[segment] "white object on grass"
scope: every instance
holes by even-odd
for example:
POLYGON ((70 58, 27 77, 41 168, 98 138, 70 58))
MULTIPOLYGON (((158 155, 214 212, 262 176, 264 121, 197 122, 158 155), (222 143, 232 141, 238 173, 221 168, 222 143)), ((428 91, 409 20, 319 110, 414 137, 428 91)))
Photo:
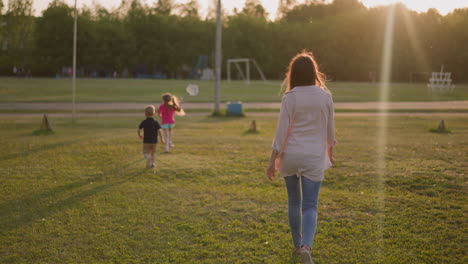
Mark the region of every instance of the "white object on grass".
POLYGON ((448 92, 450 93, 454 91, 455 85, 452 84, 451 73, 452 72, 444 72, 443 70, 444 66, 442 64, 440 72, 432 72, 432 75, 427 86, 430 91, 433 92, 448 92))
POLYGON ((214 70, 209 68, 206 68, 202 70, 200 79, 203 80, 214 80, 214 70))
POLYGON ((186 89, 186 92, 191 96, 197 96, 199 92, 199 88, 198 85, 194 84, 189 84, 186 89))

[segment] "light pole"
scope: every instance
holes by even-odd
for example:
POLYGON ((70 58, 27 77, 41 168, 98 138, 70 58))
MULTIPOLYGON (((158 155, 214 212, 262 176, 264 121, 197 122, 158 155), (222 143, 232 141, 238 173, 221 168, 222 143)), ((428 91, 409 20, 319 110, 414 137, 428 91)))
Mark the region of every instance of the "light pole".
POLYGON ((72 122, 75 122, 75 115, 76 109, 75 104, 76 84, 76 63, 77 43, 77 14, 78 16, 77 9, 77 0, 75 0, 74 5, 74 26, 73 47, 73 60, 72 81, 72 122))
POLYGON ((222 36, 221 13, 221 0, 218 0, 217 9, 216 29, 215 62, 215 88, 214 99, 215 103, 214 108, 214 114, 219 114, 220 112, 220 97, 221 75, 221 40, 222 36))

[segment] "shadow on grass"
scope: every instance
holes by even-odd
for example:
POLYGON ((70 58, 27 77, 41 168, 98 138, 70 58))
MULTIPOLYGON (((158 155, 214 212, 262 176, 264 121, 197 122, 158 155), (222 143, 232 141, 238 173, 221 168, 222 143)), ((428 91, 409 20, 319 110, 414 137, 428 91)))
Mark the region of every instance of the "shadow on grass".
POLYGON ((46 218, 54 213, 68 208, 91 196, 127 182, 132 179, 146 172, 146 170, 140 170, 128 175, 124 178, 114 178, 116 181, 109 183, 98 184, 103 179, 104 175, 114 175, 139 161, 134 161, 122 167, 115 168, 99 176, 53 188, 45 192, 25 197, 21 199, 11 201, 0 205, 0 233, 6 233, 10 231, 32 223, 39 219, 46 218), (77 193, 65 198, 60 197, 62 194, 71 192, 85 186, 89 185, 92 181, 95 187, 77 193))
POLYGON ((234 121, 241 120, 245 119, 245 117, 235 116, 224 116, 220 117, 206 116, 205 118, 199 121, 199 122, 206 123, 221 123, 234 121))
POLYGON ((242 133, 243 136, 252 135, 259 135, 260 133, 260 131, 258 130, 255 131, 251 130, 247 130, 242 133))
POLYGON ((70 140, 62 142, 52 143, 53 144, 42 145, 36 148, 30 149, 28 149, 24 151, 23 152, 10 154, 3 156, 0 157, 0 161, 3 161, 11 159, 15 159, 19 157, 23 158, 29 155, 31 155, 39 152, 53 149, 80 142, 82 140, 73 139, 75 140, 70 140))
POLYGON ((295 255, 295 253, 291 253, 290 258, 288 264, 295 264, 302 263, 302 261, 299 256, 295 255))

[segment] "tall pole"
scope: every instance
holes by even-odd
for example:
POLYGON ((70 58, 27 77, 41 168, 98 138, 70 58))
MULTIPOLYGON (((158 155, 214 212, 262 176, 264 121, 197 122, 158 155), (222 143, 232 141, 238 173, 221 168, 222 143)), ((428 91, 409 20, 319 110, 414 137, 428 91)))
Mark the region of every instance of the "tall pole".
POLYGON ((72 122, 75 122, 75 115, 76 109, 75 104, 76 84, 76 63, 77 43, 77 0, 75 0, 74 11, 74 26, 73 47, 73 58, 72 87, 72 122))
POLYGON ((222 35, 221 37, 222 32, 221 21, 221 0, 218 0, 217 9, 217 15, 216 32, 216 36, 215 59, 215 85, 214 102, 215 100, 214 111, 216 113, 220 113, 220 103, 221 69, 221 41, 222 35))
POLYGON ((246 74, 247 84, 250 84, 250 60, 249 58, 246 62, 246 74))

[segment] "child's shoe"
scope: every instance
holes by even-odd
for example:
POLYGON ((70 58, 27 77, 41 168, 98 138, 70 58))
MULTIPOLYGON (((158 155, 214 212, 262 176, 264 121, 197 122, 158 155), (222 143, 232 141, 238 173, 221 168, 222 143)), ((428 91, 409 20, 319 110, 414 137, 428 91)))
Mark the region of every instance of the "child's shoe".
POLYGON ((146 163, 146 168, 151 168, 152 163, 150 157, 147 155, 145 155, 146 163))

